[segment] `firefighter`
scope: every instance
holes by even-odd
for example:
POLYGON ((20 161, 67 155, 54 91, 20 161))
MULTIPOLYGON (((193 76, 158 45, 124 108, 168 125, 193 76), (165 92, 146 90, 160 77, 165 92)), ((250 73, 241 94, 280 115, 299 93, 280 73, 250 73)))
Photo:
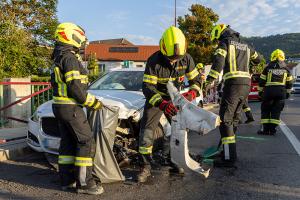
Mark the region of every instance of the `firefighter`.
POLYGON ((250 87, 250 82, 249 63, 258 64, 261 59, 258 53, 250 46, 240 39, 239 33, 230 28, 228 25, 223 24, 219 24, 214 26, 211 33, 211 41, 218 41, 218 46, 214 54, 212 66, 205 83, 205 91, 212 87, 213 83, 219 76, 221 71, 223 70, 224 87, 219 112, 221 123, 219 128, 221 136, 221 140, 223 149, 221 153, 221 159, 216 159, 214 162, 214 166, 219 167, 235 167, 235 162, 237 158, 235 133, 238 125, 242 108, 249 93, 250 87))
MULTIPOLYGON (((246 120, 244 123, 246 123, 247 124, 252 122, 255 121, 252 113, 251 110, 250 106, 248 104, 248 100, 245 100, 245 102, 242 107, 243 112, 244 112, 247 119, 246 120)), ((223 93, 224 80, 222 78, 222 81, 218 84, 217 89, 219 98, 218 99, 218 103, 221 103, 221 100, 223 93)), ((243 123, 244 122, 240 119, 239 124, 243 123)))
POLYGON ((101 185, 97 185, 92 175, 93 160, 95 149, 95 144, 91 129, 84 111, 83 106, 95 110, 101 109, 103 104, 93 95, 87 92, 87 86, 88 82, 87 73, 82 65, 79 53, 79 49, 85 46, 87 42, 84 30, 80 27, 72 23, 60 23, 55 32, 55 38, 56 42, 52 57, 54 63, 51 75, 51 82, 53 89, 53 111, 55 116, 58 120, 59 129, 61 136, 58 161, 59 167, 59 172, 62 190, 75 190, 75 186, 78 193, 92 194, 95 195, 103 193, 103 189, 101 185))
POLYGON ((203 102, 203 91, 202 93, 203 85, 204 83, 206 78, 205 77, 205 67, 203 63, 198 63, 196 66, 196 67, 198 70, 201 83, 200 88, 201 89, 200 92, 200 99, 198 103, 198 106, 202 108, 204 107, 203 102))
POLYGON ((284 61, 285 59, 285 55, 283 51, 279 49, 272 52, 270 60, 272 61, 268 65, 263 71, 260 77, 259 84, 259 93, 262 98, 261 109, 261 122, 263 130, 259 130, 258 134, 272 135, 276 135, 276 128, 280 123, 280 115, 285 103, 285 99, 289 98, 293 82, 293 78, 284 61))
MULTIPOLYGON (((141 123, 139 147, 139 151, 141 158, 141 170, 138 176, 138 182, 145 182, 151 174, 151 164, 154 163, 152 159, 153 138, 154 130, 158 127, 160 119, 163 113, 170 123, 172 116, 175 116, 178 111, 171 101, 166 85, 168 81, 172 81, 177 88, 181 88, 184 83, 184 77, 187 77, 189 84, 189 91, 183 94, 189 101, 193 100, 199 95, 200 87, 199 74, 194 65, 194 62, 192 58, 186 51, 186 46, 187 46, 185 37, 181 30, 173 26, 171 26, 164 32, 160 41, 160 50, 154 53, 148 58, 144 74, 142 87, 146 100, 143 116, 141 123)), ((173 164, 170 163, 169 141, 167 139, 164 151, 164 156, 172 166, 171 171, 174 173, 178 173, 182 174, 184 173, 183 169, 178 168, 173 164)))

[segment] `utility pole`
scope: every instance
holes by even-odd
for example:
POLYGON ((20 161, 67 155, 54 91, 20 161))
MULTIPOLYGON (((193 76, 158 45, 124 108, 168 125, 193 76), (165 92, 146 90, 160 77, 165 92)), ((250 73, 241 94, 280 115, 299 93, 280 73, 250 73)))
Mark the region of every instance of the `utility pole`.
POLYGON ((173 0, 175 1, 175 5, 174 12, 175 10, 175 14, 174 18, 175 16, 174 23, 175 28, 177 24, 177 22, 176 17, 177 19, 176 14, 176 1, 178 0, 173 0))

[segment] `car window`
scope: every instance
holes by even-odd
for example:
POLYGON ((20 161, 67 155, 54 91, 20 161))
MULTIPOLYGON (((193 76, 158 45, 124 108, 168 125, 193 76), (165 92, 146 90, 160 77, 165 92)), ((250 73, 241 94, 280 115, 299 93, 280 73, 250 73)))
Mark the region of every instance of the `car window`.
POLYGON ((91 90, 123 90, 140 91, 142 88, 143 75, 144 71, 113 71, 108 73, 93 83, 89 88, 91 90))
POLYGON ((293 87, 300 87, 300 83, 295 83, 294 82, 293 87))

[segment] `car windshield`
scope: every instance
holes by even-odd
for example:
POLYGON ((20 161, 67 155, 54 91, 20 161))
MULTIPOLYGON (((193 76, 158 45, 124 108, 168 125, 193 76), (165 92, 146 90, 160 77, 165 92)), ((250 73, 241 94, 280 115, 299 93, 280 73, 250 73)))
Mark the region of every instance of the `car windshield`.
POLYGON ((93 83, 89 88, 91 90, 123 90, 138 91, 142 90, 143 73, 145 73, 142 71, 112 71, 103 76, 93 83))

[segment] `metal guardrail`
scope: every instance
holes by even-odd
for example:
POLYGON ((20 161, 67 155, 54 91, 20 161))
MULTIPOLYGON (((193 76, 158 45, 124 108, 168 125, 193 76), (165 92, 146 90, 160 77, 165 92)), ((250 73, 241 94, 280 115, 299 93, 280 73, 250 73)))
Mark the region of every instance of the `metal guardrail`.
POLYGON ((52 99, 52 92, 48 90, 51 90, 51 86, 49 82, 0 82, 0 127, 2 127, 7 123, 9 119, 21 122, 27 123, 27 121, 23 119, 19 119, 15 118, 12 116, 4 116, 4 110, 17 104, 27 99, 31 98, 31 114, 33 114, 38 106, 47 101, 51 99, 52 99), (31 85, 31 94, 24 97, 14 102, 7 105, 4 105, 4 86, 6 85, 31 85))
MULTIPOLYGON (((40 93, 35 96, 31 97, 31 114, 32 114, 36 111, 37 107, 38 107, 45 102, 51 100, 52 98, 52 88, 47 90, 42 93, 40 93)), ((41 85, 32 85, 31 88, 31 94, 32 94, 45 89, 49 86, 50 82, 49 84, 41 85)))

